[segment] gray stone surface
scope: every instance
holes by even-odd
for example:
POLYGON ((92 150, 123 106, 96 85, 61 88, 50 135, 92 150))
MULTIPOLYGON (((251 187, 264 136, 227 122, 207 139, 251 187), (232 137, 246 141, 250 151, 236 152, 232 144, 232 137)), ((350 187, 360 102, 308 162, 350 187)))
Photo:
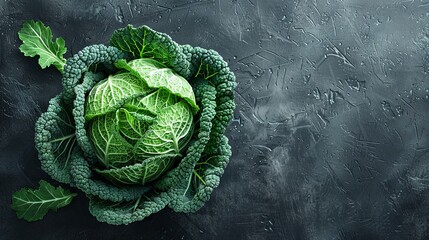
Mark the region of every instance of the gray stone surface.
POLYGON ((94 1, 28 0, 2 0, 0 4, 0 141, 0 239, 264 239, 428 239, 429 193, 428 137, 429 93, 429 2, 425 0, 256 0, 176 1, 98 0, 94 1), (34 146, 34 124, 39 115, 46 110, 49 99, 61 91, 60 75, 55 69, 41 70, 34 59, 24 57, 18 50, 20 42, 16 33, 26 19, 39 19, 52 28, 54 35, 65 37, 69 56, 87 45, 107 42, 113 30, 129 23, 136 25, 146 24, 159 31, 165 32, 178 42, 216 50, 228 61, 237 78, 235 118, 228 131, 234 154, 219 187, 205 207, 195 214, 182 214, 164 210, 139 223, 117 227, 97 222, 88 212, 86 198, 80 194, 72 204, 56 213, 49 213, 42 222, 28 223, 18 219, 10 208, 11 194, 23 186, 35 186, 40 178, 49 179, 41 169, 34 146))

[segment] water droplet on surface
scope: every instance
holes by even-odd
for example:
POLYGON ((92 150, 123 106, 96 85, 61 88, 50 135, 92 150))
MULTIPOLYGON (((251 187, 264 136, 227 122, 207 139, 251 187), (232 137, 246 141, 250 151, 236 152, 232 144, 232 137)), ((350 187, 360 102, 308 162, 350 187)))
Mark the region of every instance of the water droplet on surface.
POLYGON ((380 19, 379 20, 378 18, 375 24, 377 25, 377 26, 383 23, 382 22, 380 19))
MULTIPOLYGON (((392 109, 390 102, 389 102, 385 100, 384 100, 381 102, 382 108, 388 116, 389 116, 394 119, 397 117, 396 113, 392 109)), ((400 111, 402 110, 398 110, 401 112, 402 115, 403 113, 403 109, 402 112, 400 111)))
POLYGON ((316 98, 314 99, 320 100, 321 98, 321 94, 319 89, 318 88, 314 88, 316 89, 313 89, 313 96, 316 98))
POLYGON ((273 222, 269 219, 267 215, 262 215, 260 218, 260 223, 263 224, 264 228, 264 231, 271 232, 273 232, 273 226, 274 226, 273 222))
POLYGON ((306 74, 308 75, 304 75, 304 84, 308 84, 308 82, 309 82, 311 78, 311 74, 306 74))
POLYGON ((353 78, 348 78, 345 80, 349 88, 353 90, 360 91, 361 87, 365 84, 365 81, 358 81, 357 79, 353 78))
POLYGON ((381 104, 382 104, 382 107, 384 111, 387 111, 391 109, 390 103, 384 100, 381 104))
POLYGON ((403 115, 404 111, 404 110, 399 104, 396 108, 397 116, 399 117, 403 115))

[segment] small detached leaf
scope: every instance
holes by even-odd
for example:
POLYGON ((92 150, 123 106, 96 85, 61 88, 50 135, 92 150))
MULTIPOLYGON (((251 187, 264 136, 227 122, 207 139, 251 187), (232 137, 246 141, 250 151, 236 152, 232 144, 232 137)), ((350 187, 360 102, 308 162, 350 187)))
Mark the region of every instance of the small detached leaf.
POLYGON ((46 26, 40 21, 35 22, 34 20, 24 22, 22 29, 18 33, 19 37, 23 43, 19 48, 24 55, 32 57, 39 55, 39 64, 42 69, 54 65, 61 73, 67 60, 62 56, 66 53, 67 49, 65 46, 65 42, 63 38, 56 38, 55 42, 53 42, 52 37, 52 32, 50 28, 46 26))
POLYGON ((62 188, 61 186, 56 188, 49 183, 43 180, 39 181, 39 188, 35 190, 26 188, 24 188, 16 192, 12 196, 12 208, 16 211, 18 218, 23 219, 29 221, 34 221, 41 220, 46 214, 50 210, 56 211, 57 209, 68 205, 76 194, 62 188))

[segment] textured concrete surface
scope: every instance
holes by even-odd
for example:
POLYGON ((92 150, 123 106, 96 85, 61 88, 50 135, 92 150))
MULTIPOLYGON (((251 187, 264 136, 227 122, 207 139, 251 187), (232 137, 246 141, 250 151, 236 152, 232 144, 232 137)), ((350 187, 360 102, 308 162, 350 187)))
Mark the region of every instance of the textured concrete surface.
POLYGON ((427 122, 429 115, 429 2, 425 0, 274 0, 156 1, 119 0, 73 1, 47 0, 1 0, 0 5, 0 173, 0 239, 268 239, 428 239, 429 194, 429 148, 427 122), (35 59, 25 58, 17 49, 20 43, 17 34, 23 20, 38 19, 51 27, 55 35, 65 37, 69 56, 89 44, 106 43, 113 30, 129 23, 136 25, 145 24, 170 35, 178 42, 215 49, 228 60, 239 84, 236 90, 237 111, 228 133, 234 154, 220 185, 204 208, 195 214, 179 214, 165 210, 141 222, 119 227, 99 223, 88 213, 86 197, 80 196, 68 207, 47 215, 43 221, 28 223, 17 219, 10 206, 12 192, 24 186, 35 186, 39 179, 48 177, 40 169, 33 141, 35 120, 47 108, 48 100, 61 91, 60 74, 54 69, 40 70, 35 59))

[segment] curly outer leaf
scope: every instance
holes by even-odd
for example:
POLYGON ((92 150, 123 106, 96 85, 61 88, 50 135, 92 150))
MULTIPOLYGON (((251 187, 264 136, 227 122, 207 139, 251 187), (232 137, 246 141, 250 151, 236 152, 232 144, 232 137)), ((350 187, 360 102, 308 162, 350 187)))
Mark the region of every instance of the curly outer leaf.
MULTIPOLYGON (((220 55, 214 51, 200 48, 195 48, 185 45, 183 48, 185 53, 190 53, 186 56, 191 56, 190 60, 194 66, 192 74, 197 74, 202 65, 207 65, 203 69, 208 69, 209 72, 217 72, 209 78, 205 78, 215 86, 216 100, 215 116, 212 122, 212 127, 210 133, 210 139, 206 146, 203 154, 205 157, 200 159, 197 164, 201 164, 210 161, 206 166, 200 184, 194 190, 192 197, 186 198, 178 198, 177 203, 168 205, 177 212, 194 212, 201 208, 204 204, 209 199, 212 192, 219 184, 220 179, 229 161, 231 154, 231 149, 228 143, 228 139, 224 135, 225 130, 231 119, 235 108, 233 90, 236 85, 234 76, 230 71, 225 61, 223 61, 220 55)), ((209 89, 204 92, 210 92, 209 89)))
POLYGON ((201 65, 206 66, 202 69, 207 69, 210 73, 218 73, 207 79, 209 82, 215 86, 216 94, 216 116, 213 122, 213 128, 211 134, 208 148, 217 148, 222 140, 222 137, 228 125, 232 118, 235 107, 233 90, 236 87, 235 76, 230 70, 227 64, 217 52, 212 50, 208 50, 198 47, 194 48, 188 45, 183 45, 182 48, 184 53, 189 56, 188 60, 192 63, 192 67, 191 74, 196 76, 201 65))
POLYGON ((107 47, 101 44, 86 47, 80 51, 71 58, 67 59, 66 65, 64 67, 63 77, 62 81, 63 87, 63 97, 64 101, 68 104, 72 103, 75 98, 75 94, 74 89, 77 85, 81 83, 81 79, 84 73, 93 65, 100 63, 111 65, 119 59, 124 58, 124 53, 116 48, 111 46, 107 47))
POLYGON ((198 210, 209 200, 212 193, 215 188, 219 185, 220 181, 220 177, 222 176, 232 154, 230 145, 228 144, 228 140, 226 136, 222 136, 222 137, 219 143, 220 144, 218 148, 212 148, 213 150, 209 152, 203 152, 206 154, 206 158, 210 158, 210 167, 207 168, 204 173, 203 180, 199 185, 194 191, 190 197, 179 197, 177 203, 168 205, 175 211, 178 212, 194 212, 198 210))
POLYGON ((159 196, 148 199, 144 198, 144 196, 138 199, 133 202, 122 203, 118 203, 107 201, 102 201, 99 199, 90 196, 89 209, 92 215, 96 217, 98 221, 116 225, 126 225, 133 222, 140 221, 144 219, 154 213, 158 212, 167 206, 170 199, 165 193, 161 193, 159 196))
POLYGON ((41 168, 54 179, 63 183, 72 184, 72 181, 70 171, 70 160, 73 149, 76 147, 75 140, 75 127, 73 124, 72 118, 63 106, 64 104, 61 98, 61 94, 51 99, 47 111, 40 116, 35 125, 35 144, 41 163, 41 168))
POLYGON ((166 34, 155 31, 147 26, 142 26, 138 28, 134 28, 131 24, 125 28, 119 29, 114 32, 110 40, 111 45, 131 55, 131 59, 148 58, 152 58, 160 62, 173 69, 176 73, 188 79, 190 73, 189 68, 189 64, 179 45, 171 39, 171 37, 166 34))
POLYGON ((76 149, 76 153, 72 155, 71 164, 71 174, 77 188, 89 195, 92 195, 100 199, 112 201, 116 202, 127 201, 139 198, 141 196, 150 189, 149 187, 136 185, 132 186, 123 186, 119 187, 105 181, 100 180, 94 175, 95 171, 93 171, 89 164, 85 159, 81 151, 76 149))
POLYGON ((76 138, 79 145, 81 149, 84 153, 86 159, 91 163, 96 163, 96 155, 88 136, 86 126, 86 121, 84 115, 84 110, 86 95, 91 89, 93 86, 104 78, 103 74, 99 73, 95 74, 91 72, 86 72, 83 79, 82 84, 78 84, 75 88, 75 95, 76 97, 73 102, 74 107, 72 111, 75 123, 76 131, 76 138))
POLYGON ((215 117, 215 110, 216 106, 215 97, 215 91, 213 87, 207 83, 203 83, 195 86, 197 98, 202 100, 200 104, 203 109, 200 118, 200 126, 197 138, 193 145, 190 146, 185 157, 176 169, 169 172, 165 179, 161 180, 157 187, 164 188, 170 186, 174 187, 169 187, 168 192, 172 199, 169 204, 169 207, 176 211, 184 211, 188 205, 187 203, 196 196, 195 195, 192 190, 190 184, 193 172, 209 140, 209 137, 213 126, 212 122, 215 117))

